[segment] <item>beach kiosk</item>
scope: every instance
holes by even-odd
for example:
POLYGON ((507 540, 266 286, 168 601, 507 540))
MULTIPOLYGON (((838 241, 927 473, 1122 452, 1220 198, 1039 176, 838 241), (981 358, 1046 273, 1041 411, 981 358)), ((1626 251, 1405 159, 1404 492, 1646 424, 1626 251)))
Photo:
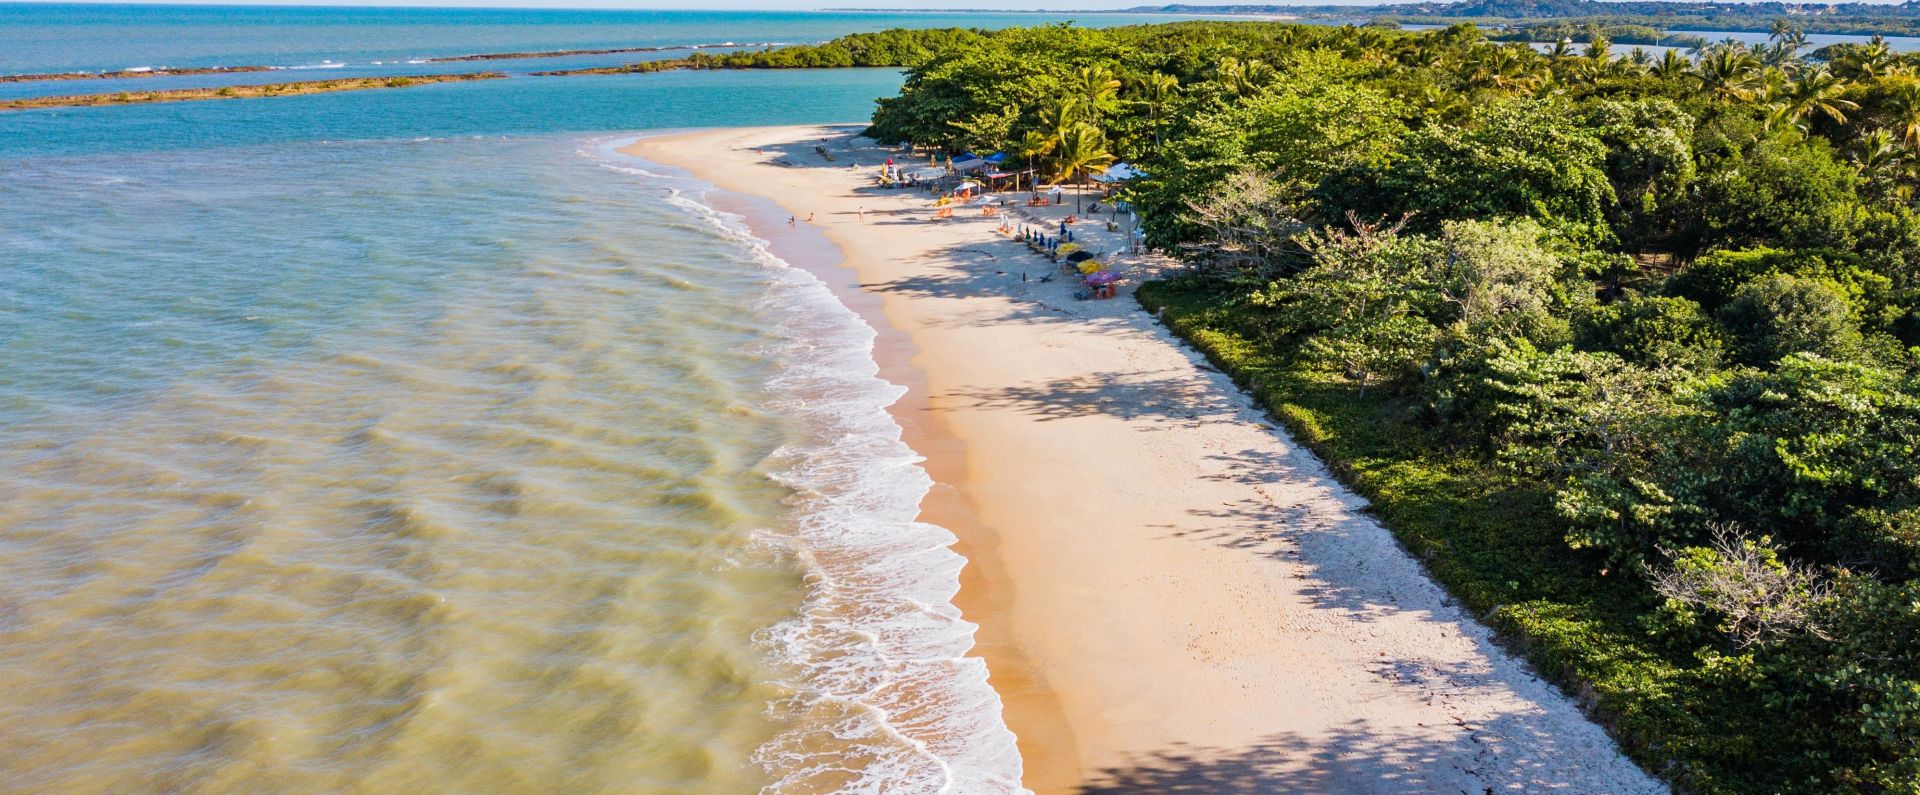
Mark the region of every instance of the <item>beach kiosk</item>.
MULTIPOLYGON (((1099 174, 1090 177, 1095 181, 1105 184, 1110 188, 1131 180, 1149 176, 1147 173, 1130 164, 1123 162, 1116 162, 1099 174)), ((1126 224, 1127 250, 1135 250, 1137 246, 1136 242, 1137 216, 1124 201, 1115 205, 1115 220, 1108 223, 1110 231, 1116 227, 1123 214, 1126 224)))

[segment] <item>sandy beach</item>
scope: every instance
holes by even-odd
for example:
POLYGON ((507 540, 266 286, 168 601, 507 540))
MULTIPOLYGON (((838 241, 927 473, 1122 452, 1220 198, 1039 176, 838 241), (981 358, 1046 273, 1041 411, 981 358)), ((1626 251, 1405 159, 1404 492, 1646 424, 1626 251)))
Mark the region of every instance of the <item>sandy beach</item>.
MULTIPOLYGON (((1163 265, 1143 256, 1120 256, 1115 268, 1130 278, 1112 300, 1077 300, 1074 278, 996 230, 1007 219, 970 206, 938 221, 928 193, 874 186, 876 164, 904 154, 853 137, 859 128, 727 128, 644 139, 624 151, 690 172, 721 189, 770 199, 833 242, 845 258, 823 273, 881 328, 882 375, 911 389, 894 410, 938 485, 924 506, 926 519, 953 529, 969 562, 957 604, 981 628, 977 643, 1022 749, 1026 785, 1038 792, 1661 792, 1665 787, 1635 767, 1572 701, 1491 642, 1489 631, 1462 613, 1309 452, 1295 444, 1223 376, 1171 337, 1130 296, 1133 286, 1163 265)), ((1092 251, 1112 252, 1121 242, 1093 220, 1077 226, 1092 251)), ((1051 224, 1074 208, 1036 210, 1035 221, 1051 224)), ((786 229, 755 229, 778 244, 786 229)))

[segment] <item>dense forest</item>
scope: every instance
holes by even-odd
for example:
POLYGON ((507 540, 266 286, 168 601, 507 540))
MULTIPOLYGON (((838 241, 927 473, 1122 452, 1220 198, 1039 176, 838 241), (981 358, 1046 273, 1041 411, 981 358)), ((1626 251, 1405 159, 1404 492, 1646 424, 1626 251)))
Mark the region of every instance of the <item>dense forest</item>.
MULTIPOLYGON (((900 95, 879 100, 871 135, 956 151, 1005 151, 1067 181, 1121 158, 1151 174, 1128 188, 1153 246, 1186 262, 1178 276, 1141 287, 1141 300, 1249 388, 1353 486, 1448 588, 1592 710, 1644 766, 1690 792, 1920 792, 1920 358, 1920 213, 1920 61, 1876 43, 1808 50, 1790 27, 1765 46, 1707 45, 1698 57, 1622 55, 1603 40, 1553 54, 1489 42, 1471 25, 1426 33, 1249 22, 873 34, 858 45, 911 67, 900 95)), ((794 64, 855 58, 839 43, 765 57, 794 64)))
POLYGON ((1920 4, 1729 2, 1677 2, 1666 0, 1469 0, 1465 2, 1364 5, 1242 5, 1220 6, 1181 5, 1141 6, 1127 10, 1152 13, 1284 15, 1308 20, 1351 22, 1363 20, 1427 24, 1474 23, 1478 25, 1512 27, 1540 21, 1626 25, 1666 30, 1765 32, 1781 19, 1792 19, 1795 27, 1809 33, 1920 36, 1920 4))

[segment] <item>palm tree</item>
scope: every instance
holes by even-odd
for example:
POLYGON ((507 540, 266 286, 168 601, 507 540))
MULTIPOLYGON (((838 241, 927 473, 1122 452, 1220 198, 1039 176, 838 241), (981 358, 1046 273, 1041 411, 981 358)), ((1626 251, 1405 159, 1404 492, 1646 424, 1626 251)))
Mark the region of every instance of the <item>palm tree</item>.
POLYGON ((1898 59, 1882 36, 1876 35, 1867 44, 1850 46, 1833 61, 1833 67, 1837 73, 1855 80, 1868 80, 1888 75, 1898 70, 1898 59))
POLYGON ((1900 139, 1887 129, 1875 129, 1860 135, 1849 148, 1848 157, 1865 179, 1869 187, 1882 196, 1900 202, 1910 202, 1914 193, 1913 169, 1900 139))
POLYGON ((1070 99, 1056 99, 1052 104, 1039 108, 1036 114, 1037 128, 1053 139, 1058 139, 1069 129, 1081 121, 1079 104, 1070 99))
POLYGON ((1785 97, 1785 106, 1791 119, 1798 120, 1817 115, 1824 116, 1838 124, 1845 124, 1847 120, 1846 112, 1859 109, 1858 104, 1841 96, 1846 89, 1846 82, 1835 76, 1824 66, 1807 73, 1789 89, 1785 97))
POLYGON ((1890 81, 1886 88, 1887 96, 1884 105, 1895 128, 1908 147, 1920 150, 1920 82, 1910 78, 1901 78, 1896 82, 1890 81))
MULTIPOLYGON (((1027 130, 1014 144, 1015 153, 1025 158, 1030 172, 1035 172, 1030 184, 1037 189, 1038 180, 1037 160, 1051 153, 1057 144, 1057 138, 1039 130, 1027 130)), ((1016 178, 1016 191, 1018 188, 1018 183, 1016 178)))
POLYGON ((1154 135, 1156 153, 1162 146, 1159 118, 1166 105, 1179 93, 1180 85, 1177 79, 1172 76, 1156 72, 1151 72, 1137 79, 1129 89, 1137 101, 1146 105, 1149 113, 1150 126, 1154 135))
POLYGON ((1611 62, 1610 45, 1610 40, 1602 36, 1597 36, 1592 39, 1584 53, 1584 57, 1590 61, 1605 64, 1611 62))
POLYGON ((1769 33, 1769 40, 1774 41, 1783 41, 1798 29, 1784 18, 1778 18, 1771 25, 1769 33))
POLYGON ((1803 29, 1796 27, 1792 31, 1781 44, 1785 45, 1795 52, 1806 47, 1808 43, 1806 33, 1803 29))
POLYGON ((1672 79, 1687 75, 1693 71, 1693 62, 1680 54, 1677 50, 1668 49, 1662 56, 1650 69, 1651 74, 1662 79, 1672 79))
POLYGON ((1730 101, 1746 101, 1752 99, 1759 84, 1757 71, 1759 66, 1757 59, 1743 49, 1730 47, 1715 47, 1698 63, 1698 70, 1695 76, 1701 91, 1716 99, 1730 101))
POLYGON ((1581 83, 1589 85, 1596 85, 1602 77, 1606 76, 1610 71, 1608 62, 1583 58, 1572 62, 1567 71, 1570 76, 1581 83))
POLYGON ((1790 71, 1799 68, 1800 63, 1793 48, 1783 42, 1759 46, 1754 52, 1764 65, 1790 71))
POLYGON ((1793 82, 1783 70, 1771 67, 1761 69, 1752 91, 1752 99, 1758 102, 1771 104, 1783 100, 1793 91, 1793 82))
POLYGON ((1257 59, 1250 59, 1243 62, 1236 58, 1230 56, 1222 59, 1217 70, 1217 79, 1234 96, 1243 97, 1256 91, 1270 80, 1275 72, 1271 67, 1257 59))
POLYGON ((1900 153, 1900 142, 1887 129, 1874 129, 1858 137, 1851 148, 1849 158, 1862 173, 1870 176, 1878 173, 1897 160, 1900 153))
POLYGON ((1116 79, 1112 70, 1104 66, 1087 66, 1078 70, 1072 82, 1076 101, 1081 104, 1086 112, 1087 118, 1097 123, 1103 105, 1116 96, 1122 84, 1120 80, 1116 79))
MULTIPOLYGON (((1053 152, 1055 179, 1071 179, 1077 177, 1081 180, 1082 186, 1093 170, 1103 167, 1113 162, 1114 157, 1105 147, 1104 135, 1095 127, 1082 123, 1065 130, 1053 152)), ((1076 192, 1076 214, 1080 211, 1081 192, 1076 192)))
POLYGON ((1481 50, 1468 73, 1467 82, 1470 87, 1508 91, 1523 91, 1539 87, 1545 82, 1549 73, 1542 69, 1540 63, 1535 56, 1510 47, 1488 47, 1481 50))
POLYGON ((1572 46, 1573 42, 1571 38, 1563 38, 1554 42, 1550 48, 1545 52, 1550 58, 1557 59, 1574 56, 1574 51, 1572 46))

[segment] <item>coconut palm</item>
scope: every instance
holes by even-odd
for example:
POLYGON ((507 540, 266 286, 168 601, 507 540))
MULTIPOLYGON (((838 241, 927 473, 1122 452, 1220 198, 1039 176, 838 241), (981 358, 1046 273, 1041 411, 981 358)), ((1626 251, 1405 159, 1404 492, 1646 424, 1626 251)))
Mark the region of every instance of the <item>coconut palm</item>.
POLYGON ((1136 79, 1129 88, 1129 92, 1136 102, 1142 103, 1147 107, 1150 126, 1154 135, 1156 153, 1161 149, 1161 133, 1159 119, 1166 106, 1178 95, 1180 87, 1178 80, 1172 76, 1156 72, 1152 72, 1136 79))
POLYGON ((1788 96, 1794 89, 1794 82, 1782 69, 1768 67, 1761 70, 1752 89, 1752 100, 1764 104, 1784 104, 1788 96))
POLYGON ((1792 31, 1781 43, 1796 52, 1806 47, 1808 43, 1806 32, 1801 28, 1796 27, 1792 31))
POLYGON ((1884 105, 1894 129, 1908 146, 1920 151, 1920 82, 1912 78, 1901 78, 1886 85, 1886 98, 1884 105))
POLYGON ((1824 116, 1837 124, 1844 124, 1847 120, 1846 114, 1859 108, 1858 104, 1841 96, 1847 88, 1846 82, 1834 75, 1824 66, 1806 73, 1789 88, 1783 99, 1783 106, 1791 120, 1805 119, 1814 116, 1824 116))
POLYGON ((1583 54, 1587 60, 1605 64, 1611 62, 1610 40, 1601 36, 1596 36, 1591 41, 1583 54))
POLYGON ((1076 102, 1070 99, 1057 99, 1050 104, 1040 107, 1036 112, 1036 127, 1049 138, 1057 141, 1068 130, 1082 121, 1081 108, 1076 102))
POLYGON ((1103 107, 1115 97, 1122 85, 1110 68, 1103 66, 1089 66, 1080 68, 1075 74, 1071 84, 1074 94, 1074 99, 1084 110, 1088 119, 1097 123, 1103 107))
MULTIPOLYGON (((1055 179, 1069 180, 1078 178, 1083 187, 1086 180, 1094 171, 1114 162, 1114 156, 1107 150, 1104 135, 1095 127, 1081 122, 1064 131, 1052 153, 1052 161, 1055 179)), ((1076 213, 1080 208, 1080 192, 1076 192, 1076 213)))
POLYGON ((1693 62, 1675 50, 1669 49, 1650 68, 1649 72, 1660 79, 1674 79, 1687 75, 1693 71, 1693 62))
POLYGON ((1609 62, 1587 58, 1571 59, 1570 65, 1565 68, 1565 72, 1572 80, 1582 84, 1594 85, 1611 72, 1609 62))
POLYGON ((1724 47, 1715 47, 1698 63, 1695 78, 1701 91, 1713 98, 1725 101, 1746 101, 1752 99, 1760 85, 1759 63, 1753 55, 1742 48, 1724 47))
POLYGON ((1468 72, 1467 85, 1477 89, 1491 89, 1501 91, 1524 91, 1537 88, 1544 84, 1550 74, 1534 56, 1512 47, 1488 47, 1481 50, 1468 72))
POLYGON ((1222 59, 1217 70, 1217 79, 1233 96, 1242 97, 1253 93, 1270 81, 1274 75, 1272 67, 1257 59, 1250 59, 1244 62, 1236 58, 1227 57, 1222 59))
MULTIPOLYGON (((1026 159, 1029 170, 1034 172, 1033 185, 1037 185, 1037 161, 1053 152, 1059 139, 1040 130, 1027 130, 1013 145, 1015 154, 1026 159)), ((1018 187, 1016 179, 1016 191, 1018 187)))
POLYGON ((1863 174, 1874 175, 1885 170, 1899 158, 1901 146, 1900 141, 1887 129, 1875 129, 1859 136, 1850 148, 1848 157, 1863 174))
POLYGON ((1882 36, 1876 35, 1866 44, 1847 47, 1833 62, 1834 72, 1851 79, 1866 81, 1885 76, 1899 71, 1898 58, 1882 36))
POLYGON ((1760 46, 1755 52, 1760 61, 1767 66, 1788 70, 1797 69, 1801 64, 1797 56, 1796 48, 1790 46, 1784 42, 1777 42, 1772 44, 1760 46))

